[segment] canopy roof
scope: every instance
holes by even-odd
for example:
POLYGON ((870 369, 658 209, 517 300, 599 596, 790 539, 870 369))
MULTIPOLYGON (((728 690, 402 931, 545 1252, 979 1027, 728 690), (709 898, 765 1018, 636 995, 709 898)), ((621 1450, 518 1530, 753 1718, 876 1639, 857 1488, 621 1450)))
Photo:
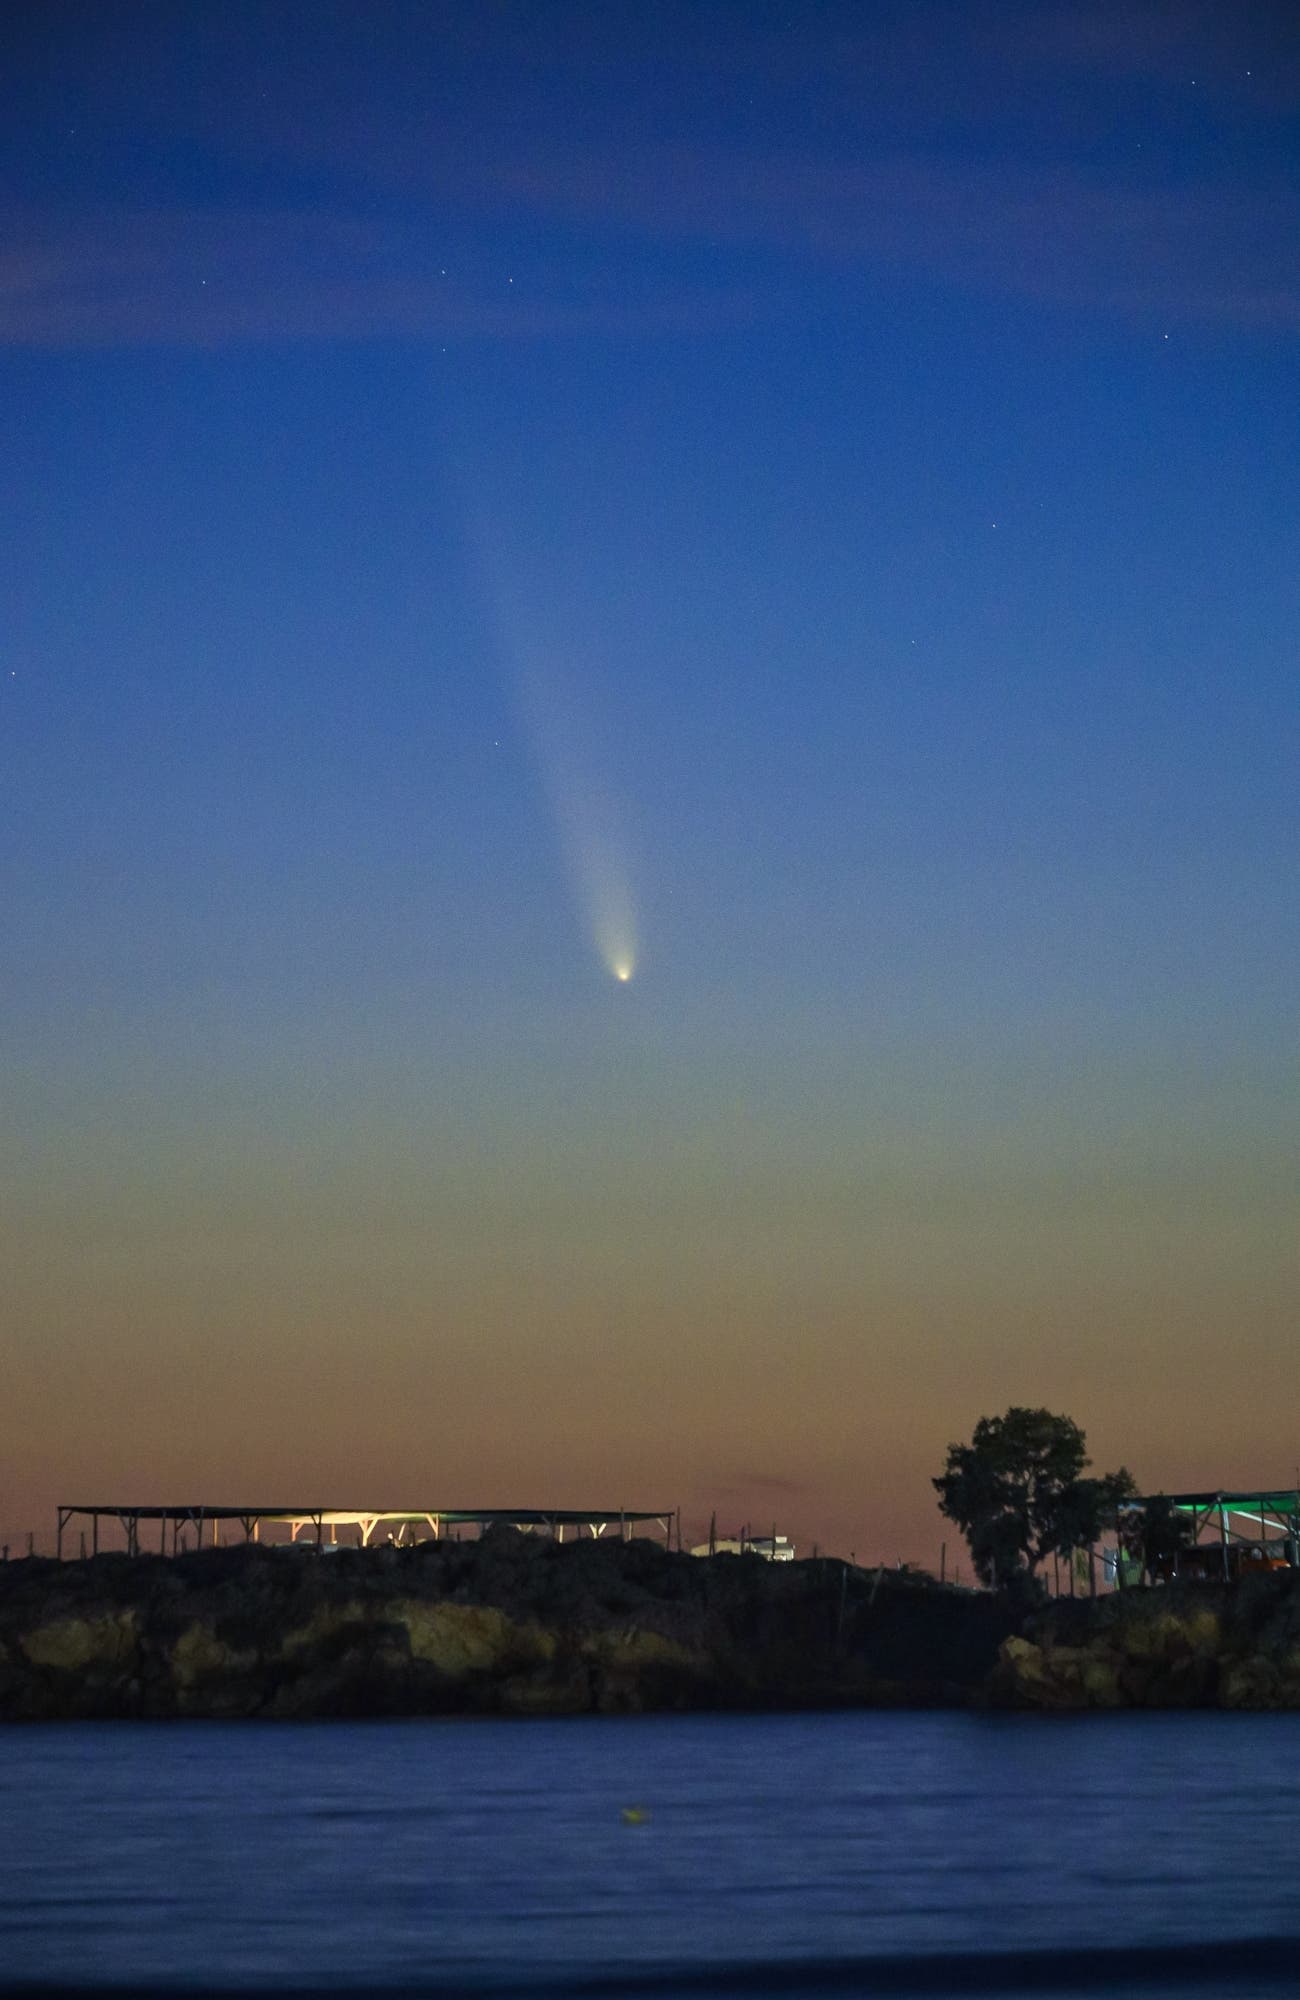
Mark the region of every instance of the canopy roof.
POLYGON ((1300 1515, 1300 1490, 1292 1489, 1245 1491, 1217 1491, 1153 1495, 1122 1503, 1121 1511, 1140 1511, 1153 1500, 1162 1500, 1180 1512, 1193 1513, 1213 1512, 1221 1508, 1227 1513, 1246 1515, 1252 1518, 1271 1515, 1292 1517, 1300 1515))
POLYGON ((435 1507, 414 1510, 340 1509, 323 1506, 284 1507, 188 1505, 184 1506, 107 1503, 95 1506, 63 1504, 61 1511, 66 1515, 108 1515, 146 1520, 235 1520, 257 1519, 281 1522, 320 1522, 325 1525, 355 1524, 362 1521, 427 1522, 478 1524, 501 1522, 522 1526, 587 1525, 591 1523, 664 1521, 675 1509, 635 1510, 616 1507, 569 1509, 513 1509, 491 1508, 457 1510, 435 1507))

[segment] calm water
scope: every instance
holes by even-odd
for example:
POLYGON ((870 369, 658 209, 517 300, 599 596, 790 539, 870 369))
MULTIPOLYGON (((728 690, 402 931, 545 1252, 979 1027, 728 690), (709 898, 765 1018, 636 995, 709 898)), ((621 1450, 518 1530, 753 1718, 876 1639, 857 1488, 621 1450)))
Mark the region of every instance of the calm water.
POLYGON ((844 1716, 302 1725, 76 1725, 0 1730, 0 1981, 153 1987, 334 1988, 604 1995, 894 1993, 1300 1994, 1300 1717, 1162 1716, 1051 1719, 869 1714, 844 1716))

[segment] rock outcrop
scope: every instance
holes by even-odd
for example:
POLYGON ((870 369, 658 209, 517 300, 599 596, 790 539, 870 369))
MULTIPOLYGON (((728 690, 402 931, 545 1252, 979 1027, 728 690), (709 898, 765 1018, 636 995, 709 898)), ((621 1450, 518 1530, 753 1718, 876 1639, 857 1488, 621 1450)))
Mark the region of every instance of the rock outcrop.
POLYGON ((833 1560, 773 1566, 754 1556, 692 1559, 644 1541, 569 1544, 494 1528, 482 1541, 375 1550, 245 1547, 172 1558, 109 1556, 65 1564, 29 1560, 0 1566, 0 1718, 121 1717, 266 1717, 462 1713, 558 1715, 694 1708, 967 1702, 975 1698, 1016 1616, 996 1600, 902 1575, 865 1573, 833 1560))
POLYGON ((993 1705, 1042 1710, 1197 1707, 1275 1709, 1300 1708, 1300 1577, 1276 1572, 1224 1586, 1191 1583, 1125 1591, 1091 1602, 1060 1602, 1027 1619, 1024 1630, 1005 1639, 987 1688, 993 1705))
POLYGON ((1032 1710, 1106 1710, 1155 1707, 1300 1708, 1300 1576, 1273 1573, 1225 1586, 1186 1583, 1034 1608, 889 1572, 874 1575, 831 1560, 771 1565, 754 1556, 682 1557, 646 1541, 568 1544, 494 1528, 482 1541, 363 1551, 249 1546, 173 1558, 109 1556, 67 1564, 29 1560, 0 1565, 0 1719, 99 1717, 306 1717, 423 1714, 565 1715, 712 1708, 984 1704, 1032 1710))

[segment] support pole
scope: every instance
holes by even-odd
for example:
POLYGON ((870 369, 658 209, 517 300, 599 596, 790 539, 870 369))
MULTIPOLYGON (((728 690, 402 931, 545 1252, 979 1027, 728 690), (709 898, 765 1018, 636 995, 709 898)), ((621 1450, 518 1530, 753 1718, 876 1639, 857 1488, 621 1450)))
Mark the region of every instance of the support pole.
POLYGON ((1218 1512, 1222 1550, 1222 1571, 1225 1584, 1229 1579, 1230 1573, 1228 1543, 1228 1533, 1226 1512, 1221 1496, 1218 1502, 1218 1512))
POLYGON ((62 1561, 63 1530, 67 1516, 64 1508, 59 1506, 57 1512, 56 1547, 56 1559, 62 1561))
POLYGON ((96 1557, 99 1552, 99 1512, 97 1508, 92 1515, 92 1552, 96 1557))

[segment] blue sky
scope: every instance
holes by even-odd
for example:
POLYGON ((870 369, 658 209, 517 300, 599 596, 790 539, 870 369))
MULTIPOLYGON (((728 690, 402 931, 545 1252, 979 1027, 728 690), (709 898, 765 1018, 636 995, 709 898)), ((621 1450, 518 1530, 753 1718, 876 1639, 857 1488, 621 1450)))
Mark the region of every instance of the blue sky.
MULTIPOLYGON (((447 1465, 504 1505, 512 1466, 559 1505, 614 1463, 675 1486, 688 1511, 783 1480, 802 1533, 932 1537, 927 1473, 976 1415, 1010 1400, 1062 1404, 1152 1485, 1289 1478, 1293 1448, 1268 1387, 1294 1315, 1297 432, 1300 48, 1286 9, 1215 6, 471 6, 154 8, 21 6, 10 15, 0 307, 5 670, 0 685, 10 1109, 8 1304, 33 1404, 52 1363, 86 1388, 58 1437, 35 1415, 8 1512, 19 1529, 82 1464, 112 1476, 141 1417, 110 1385, 136 1383, 153 1440, 187 1433, 195 1341, 227 1355, 193 1473, 215 1498, 287 1461, 271 1428, 255 1452, 235 1384, 269 1352, 309 1411, 287 1462, 316 1490, 391 1479, 395 1506, 426 1476, 383 1391, 416 1368, 460 1384, 447 1465), (616 870, 635 914, 637 973, 623 993, 600 962, 574 840, 616 870), (1171 1415, 1135 1434, 1121 1381, 1168 1387, 1171 1415), (559 1341, 566 1381, 605 1384, 534 1419, 559 1341), (558 776, 538 702, 577 747, 558 776)), ((140 1467, 146 1486, 190 1474, 180 1445, 140 1467)))

